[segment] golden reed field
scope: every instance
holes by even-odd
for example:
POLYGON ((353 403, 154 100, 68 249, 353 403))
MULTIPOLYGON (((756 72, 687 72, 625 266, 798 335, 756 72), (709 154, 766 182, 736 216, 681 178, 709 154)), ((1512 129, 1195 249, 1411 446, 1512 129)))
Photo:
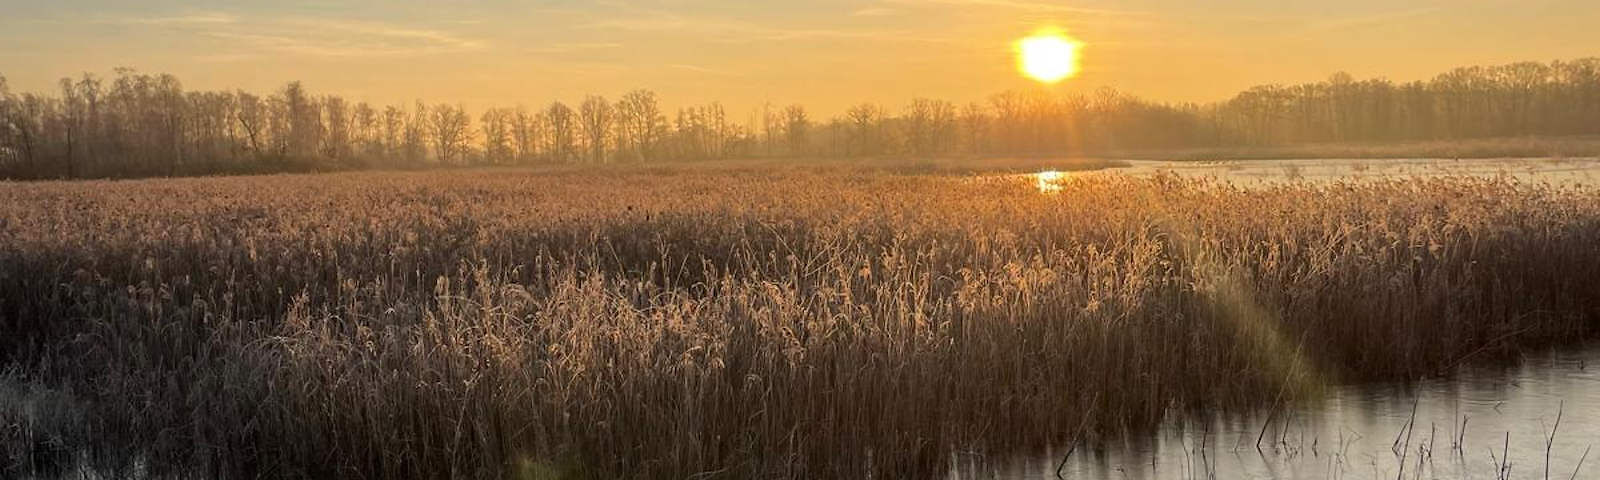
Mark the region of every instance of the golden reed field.
POLYGON ((1149 430, 1165 416, 1259 408, 1309 398, 1328 387, 1356 382, 1416 379, 1594 335, 1600 316, 1600 192, 1499 179, 1400 179, 1246 189, 1170 176, 1067 175, 1055 192, 1041 192, 1030 177, 833 167, 483 170, 122 181, 0 183, 0 426, 3 475, 51 477, 82 468, 111 476, 351 478, 926 478, 940 475, 954 450, 1018 454, 1149 430))

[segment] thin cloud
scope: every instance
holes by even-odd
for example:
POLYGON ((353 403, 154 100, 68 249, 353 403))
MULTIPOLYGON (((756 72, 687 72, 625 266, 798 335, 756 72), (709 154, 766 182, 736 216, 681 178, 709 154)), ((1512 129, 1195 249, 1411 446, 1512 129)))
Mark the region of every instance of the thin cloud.
POLYGON ((243 18, 227 13, 200 13, 175 16, 117 18, 98 22, 163 29, 222 41, 217 46, 230 50, 204 55, 209 60, 246 58, 269 53, 324 57, 387 57, 465 52, 486 48, 485 42, 444 31, 381 22, 295 17, 243 18))
POLYGON ((705 67, 697 65, 687 64, 670 64, 665 67, 696 73, 723 76, 740 76, 732 72, 705 67))
POLYGON ((623 47, 623 43, 611 42, 589 42, 585 43, 557 43, 523 48, 524 51, 534 53, 545 53, 549 54, 560 53, 567 53, 614 49, 623 47))
POLYGON ((896 10, 892 9, 878 7, 880 8, 867 8, 855 11, 850 15, 856 17, 876 17, 889 16, 898 13, 896 10))
POLYGON ((1310 34, 1367 28, 1399 23, 1420 17, 1441 14, 1446 11, 1442 6, 1426 6, 1414 8, 1335 18, 1311 17, 1300 15, 1244 15, 1208 14, 1207 17, 1215 21, 1246 25, 1245 30, 1271 35, 1287 35, 1310 34))
POLYGON ((225 54, 217 54, 199 55, 192 57, 196 62, 211 63, 234 63, 248 61, 253 61, 261 58, 261 54, 245 53, 229 53, 225 54))
POLYGON ((902 31, 866 31, 770 26, 744 22, 707 18, 686 17, 668 14, 656 14, 651 16, 602 20, 578 26, 579 28, 612 30, 634 32, 673 32, 690 34, 725 41, 747 41, 764 40, 771 41, 825 39, 846 40, 890 40, 937 43, 942 43, 946 40, 924 36, 902 31))
POLYGON ((882 0, 886 3, 911 6, 927 6, 934 5, 1002 8, 1042 13, 1059 13, 1109 15, 1141 15, 1145 12, 1122 10, 1078 7, 1056 3, 1051 3, 1021 0, 882 0))
POLYGON ((195 25, 216 25, 233 24, 239 21, 238 17, 225 13, 199 13, 195 14, 172 16, 140 17, 124 17, 101 20, 97 23, 128 25, 176 26, 195 25))
POLYGON ((1304 30, 1309 33, 1317 33, 1342 30, 1356 29, 1396 23, 1437 13, 1441 9, 1437 7, 1426 7, 1404 10, 1387 12, 1355 17, 1334 19, 1314 22, 1304 30))
POLYGON ((456 51, 479 49, 485 46, 482 42, 439 31, 411 28, 383 23, 314 19, 295 19, 282 22, 287 26, 301 27, 309 30, 324 31, 373 39, 379 41, 408 40, 417 42, 425 47, 437 47, 443 50, 456 51))

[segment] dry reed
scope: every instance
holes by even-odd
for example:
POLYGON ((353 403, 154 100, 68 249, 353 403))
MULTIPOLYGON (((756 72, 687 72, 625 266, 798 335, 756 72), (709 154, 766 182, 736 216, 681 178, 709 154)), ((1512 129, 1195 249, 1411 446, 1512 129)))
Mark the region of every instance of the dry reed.
POLYGON ((1334 382, 1414 378, 1478 360, 1590 335, 1600 314, 1600 198, 1592 191, 1500 180, 1422 179, 1242 189, 1207 181, 1086 175, 1047 195, 1016 179, 833 170, 720 171, 375 173, 111 182, 0 184, 0 451, 0 472, 47 476, 79 467, 123 475, 198 477, 818 478, 939 476, 954 448, 1012 453, 1148 428, 1173 412, 1263 406, 1305 397, 1334 382))

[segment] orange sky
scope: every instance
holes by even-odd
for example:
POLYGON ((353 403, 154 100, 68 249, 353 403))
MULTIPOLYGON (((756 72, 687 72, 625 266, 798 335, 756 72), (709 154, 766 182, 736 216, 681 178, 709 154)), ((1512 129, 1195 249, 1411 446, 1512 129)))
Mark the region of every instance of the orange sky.
POLYGON ((217 2, 62 0, 8 6, 0 21, 0 70, 18 91, 52 90, 56 78, 86 71, 105 73, 117 65, 177 74, 190 89, 242 88, 265 92, 297 78, 316 91, 376 102, 461 102, 471 107, 577 101, 590 92, 615 97, 632 88, 655 89, 669 107, 720 99, 734 112, 746 112, 763 102, 805 104, 820 115, 831 115, 860 100, 898 106, 919 95, 968 102, 1008 88, 1042 88, 1016 74, 1010 44, 1045 25, 1063 28, 1085 43, 1082 75, 1052 88, 1081 92, 1107 86, 1162 101, 1213 101, 1255 84, 1318 81, 1337 71, 1402 80, 1421 79, 1455 66, 1600 56, 1600 1, 1526 0, 1280 2, 1261 0, 1210 1, 877 0, 796 2, 664 0, 640 1, 347 1, 318 3, 249 1, 217 2))

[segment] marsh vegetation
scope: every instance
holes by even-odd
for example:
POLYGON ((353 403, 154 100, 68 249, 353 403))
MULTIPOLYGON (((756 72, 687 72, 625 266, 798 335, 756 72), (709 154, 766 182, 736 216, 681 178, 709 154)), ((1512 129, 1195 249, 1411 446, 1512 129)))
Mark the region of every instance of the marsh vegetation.
POLYGON ((1243 187, 1165 174, 1068 176, 1045 194, 1028 178, 830 167, 620 170, 506 170, 0 184, 0 463, 7 475, 52 476, 71 469, 181 477, 846 478, 926 478, 946 473, 955 450, 1015 454, 1151 431, 1165 421, 1203 412, 1255 409, 1312 399, 1341 384, 1429 377, 1594 335, 1600 310, 1600 194, 1591 189, 1496 178, 1395 178, 1243 187))

